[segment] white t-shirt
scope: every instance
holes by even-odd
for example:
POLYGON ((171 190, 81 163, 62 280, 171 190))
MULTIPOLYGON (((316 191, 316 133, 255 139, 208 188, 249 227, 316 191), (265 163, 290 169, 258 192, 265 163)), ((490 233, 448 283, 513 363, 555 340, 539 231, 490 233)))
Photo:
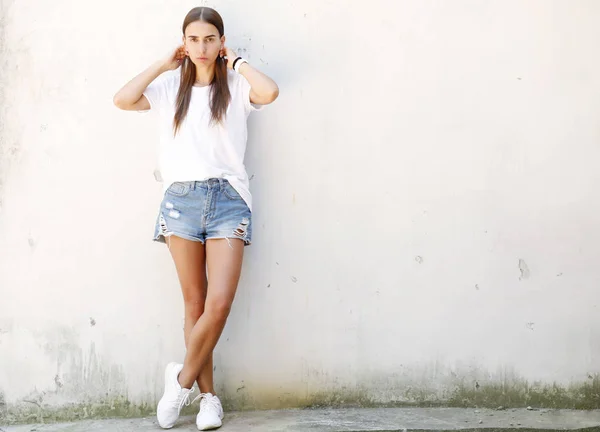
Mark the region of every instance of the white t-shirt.
POLYGON ((251 195, 249 189, 249 181, 244 162, 247 138, 247 118, 251 111, 261 108, 250 103, 250 84, 243 76, 228 69, 228 80, 231 98, 223 124, 210 124, 211 115, 210 104, 210 86, 202 87, 192 87, 192 96, 188 112, 177 134, 172 133, 176 99, 180 81, 180 68, 162 74, 151 83, 143 93, 150 103, 152 111, 157 111, 159 115, 160 138, 159 143, 159 165, 164 191, 175 181, 200 181, 212 178, 226 178, 252 210, 251 195))

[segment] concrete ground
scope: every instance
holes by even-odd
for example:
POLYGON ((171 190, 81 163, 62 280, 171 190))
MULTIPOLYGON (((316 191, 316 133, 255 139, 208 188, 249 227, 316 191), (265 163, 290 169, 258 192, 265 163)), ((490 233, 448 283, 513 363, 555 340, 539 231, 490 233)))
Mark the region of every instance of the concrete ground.
MULTIPOLYGON (((509 409, 505 410, 438 408, 379 408, 375 409, 317 409, 244 412, 226 413, 223 427, 218 431, 227 432, 311 432, 408 431, 425 430, 429 431, 482 430, 489 432, 496 430, 533 429, 537 432, 547 430, 567 430, 586 429, 600 432, 600 410, 585 411, 532 409, 509 409)), ((84 421, 73 423, 0 426, 0 431, 7 432, 136 432, 161 430, 153 417, 138 419, 121 419, 84 421)), ((189 416, 181 419, 172 431, 195 431, 195 417, 189 416)))

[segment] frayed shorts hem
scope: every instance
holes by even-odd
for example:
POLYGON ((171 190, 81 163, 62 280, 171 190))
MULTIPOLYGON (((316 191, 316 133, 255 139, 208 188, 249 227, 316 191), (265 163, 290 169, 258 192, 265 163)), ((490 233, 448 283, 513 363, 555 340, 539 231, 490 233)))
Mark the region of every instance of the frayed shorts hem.
POLYGON ((201 239, 196 237, 190 236, 186 234, 177 232, 170 232, 166 234, 159 234, 155 237, 153 239, 154 242, 166 244, 166 237, 176 236, 190 241, 198 242, 204 245, 206 244, 206 240, 217 239, 238 239, 244 241, 244 246, 251 246, 251 241, 246 238, 242 238, 231 234, 225 233, 216 233, 205 239, 201 239))
POLYGON ((191 236, 188 235, 183 233, 177 232, 169 232, 165 234, 161 233, 154 237, 153 241, 160 243, 166 244, 166 237, 176 236, 184 239, 205 244, 205 240, 191 236))

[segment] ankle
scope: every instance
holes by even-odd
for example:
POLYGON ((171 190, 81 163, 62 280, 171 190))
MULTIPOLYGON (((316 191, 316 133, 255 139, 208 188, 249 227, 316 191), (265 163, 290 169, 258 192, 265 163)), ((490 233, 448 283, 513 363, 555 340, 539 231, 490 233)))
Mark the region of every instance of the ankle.
POLYGON ((193 380, 190 385, 189 381, 187 381, 183 378, 185 378, 183 375, 183 369, 178 376, 177 379, 178 383, 181 387, 181 388, 190 390, 193 386, 194 382, 193 380))

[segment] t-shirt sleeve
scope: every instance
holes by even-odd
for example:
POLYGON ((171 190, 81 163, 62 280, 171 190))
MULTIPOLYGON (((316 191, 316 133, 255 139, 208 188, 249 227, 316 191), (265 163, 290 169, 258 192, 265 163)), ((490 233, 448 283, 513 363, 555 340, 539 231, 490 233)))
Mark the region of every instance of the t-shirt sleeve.
POLYGON ((249 112, 255 111, 262 110, 265 106, 251 103, 250 98, 250 94, 251 88, 250 84, 244 76, 238 73, 238 77, 241 88, 242 97, 244 101, 245 109, 246 113, 251 113, 249 112))
POLYGON ((172 77, 168 74, 163 73, 163 74, 159 76, 147 86, 143 93, 149 102, 151 107, 150 109, 153 111, 157 110, 167 102, 168 98, 168 89, 169 79, 172 77))

